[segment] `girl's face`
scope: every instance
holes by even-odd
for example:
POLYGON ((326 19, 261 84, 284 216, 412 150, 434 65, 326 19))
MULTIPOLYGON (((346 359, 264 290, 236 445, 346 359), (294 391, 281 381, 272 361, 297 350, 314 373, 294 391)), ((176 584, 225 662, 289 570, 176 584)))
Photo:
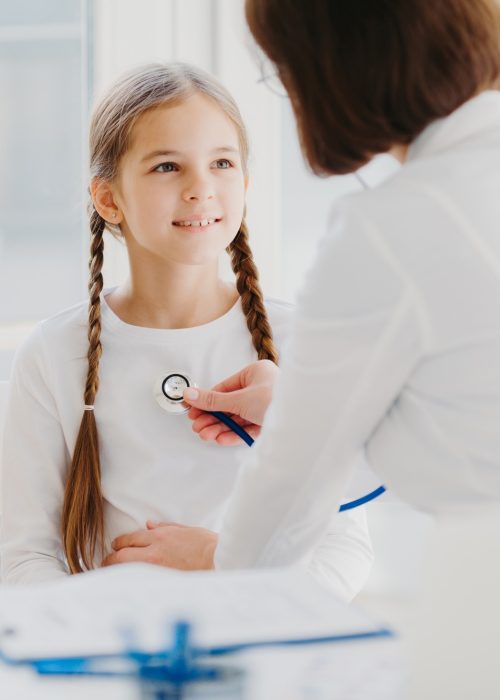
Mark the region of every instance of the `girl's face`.
POLYGON ((141 116, 131 133, 131 146, 121 160, 115 185, 114 198, 120 211, 121 229, 130 249, 142 249, 159 258, 180 264, 199 265, 215 260, 234 238, 239 229, 243 216, 246 182, 242 167, 238 134, 234 124, 214 101, 200 94, 195 94, 177 104, 155 108, 141 116))

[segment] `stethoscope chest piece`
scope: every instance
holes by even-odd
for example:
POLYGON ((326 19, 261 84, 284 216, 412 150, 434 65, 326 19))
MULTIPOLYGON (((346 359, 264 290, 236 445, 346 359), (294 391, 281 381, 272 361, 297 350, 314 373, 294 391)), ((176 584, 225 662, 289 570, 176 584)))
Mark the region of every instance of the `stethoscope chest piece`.
POLYGON ((160 376, 155 384, 154 393, 156 399, 161 408, 173 414, 184 414, 188 412, 190 407, 183 402, 183 394, 184 390, 192 386, 196 386, 185 372, 169 372, 160 376))

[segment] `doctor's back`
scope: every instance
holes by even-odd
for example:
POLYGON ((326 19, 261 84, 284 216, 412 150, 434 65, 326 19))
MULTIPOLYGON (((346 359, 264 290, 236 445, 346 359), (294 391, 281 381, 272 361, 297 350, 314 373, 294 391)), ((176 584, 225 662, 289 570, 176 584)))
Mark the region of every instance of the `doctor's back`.
MULTIPOLYGON (((364 370, 370 375, 367 394, 385 398, 384 412, 377 421, 375 410, 365 444, 368 460, 398 494, 419 507, 433 512, 465 507, 476 502, 500 499, 500 91, 486 91, 471 99, 447 117, 431 124, 411 145, 406 162, 397 174, 377 189, 354 196, 335 209, 324 245, 323 261, 313 270, 315 291, 309 290, 305 298, 328 301, 328 317, 350 323, 352 344, 349 349, 349 333, 345 334, 346 352, 354 352, 360 338, 372 349, 366 353, 364 370), (323 280, 329 288, 320 289, 323 280)), ((359 404, 358 425, 370 412, 370 398, 359 404)))

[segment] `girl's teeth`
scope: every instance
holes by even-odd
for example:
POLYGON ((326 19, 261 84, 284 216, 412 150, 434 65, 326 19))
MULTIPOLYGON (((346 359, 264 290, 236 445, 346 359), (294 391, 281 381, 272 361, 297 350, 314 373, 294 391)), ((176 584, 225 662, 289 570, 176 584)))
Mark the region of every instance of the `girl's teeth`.
POLYGON ((187 227, 192 226, 206 226, 215 222, 215 219, 202 219, 204 220, 194 221, 188 221, 180 222, 179 225, 187 227))

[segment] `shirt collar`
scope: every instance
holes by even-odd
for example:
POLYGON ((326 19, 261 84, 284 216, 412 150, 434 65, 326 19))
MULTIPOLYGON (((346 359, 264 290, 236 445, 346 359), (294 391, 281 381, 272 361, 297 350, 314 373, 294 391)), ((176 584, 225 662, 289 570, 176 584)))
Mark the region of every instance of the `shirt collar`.
POLYGON ((449 148, 459 143, 472 139, 479 134, 485 131, 497 129, 500 134, 500 91, 494 90, 487 90, 474 97, 463 104, 448 116, 432 122, 411 144, 408 153, 407 162, 424 157, 449 148))

